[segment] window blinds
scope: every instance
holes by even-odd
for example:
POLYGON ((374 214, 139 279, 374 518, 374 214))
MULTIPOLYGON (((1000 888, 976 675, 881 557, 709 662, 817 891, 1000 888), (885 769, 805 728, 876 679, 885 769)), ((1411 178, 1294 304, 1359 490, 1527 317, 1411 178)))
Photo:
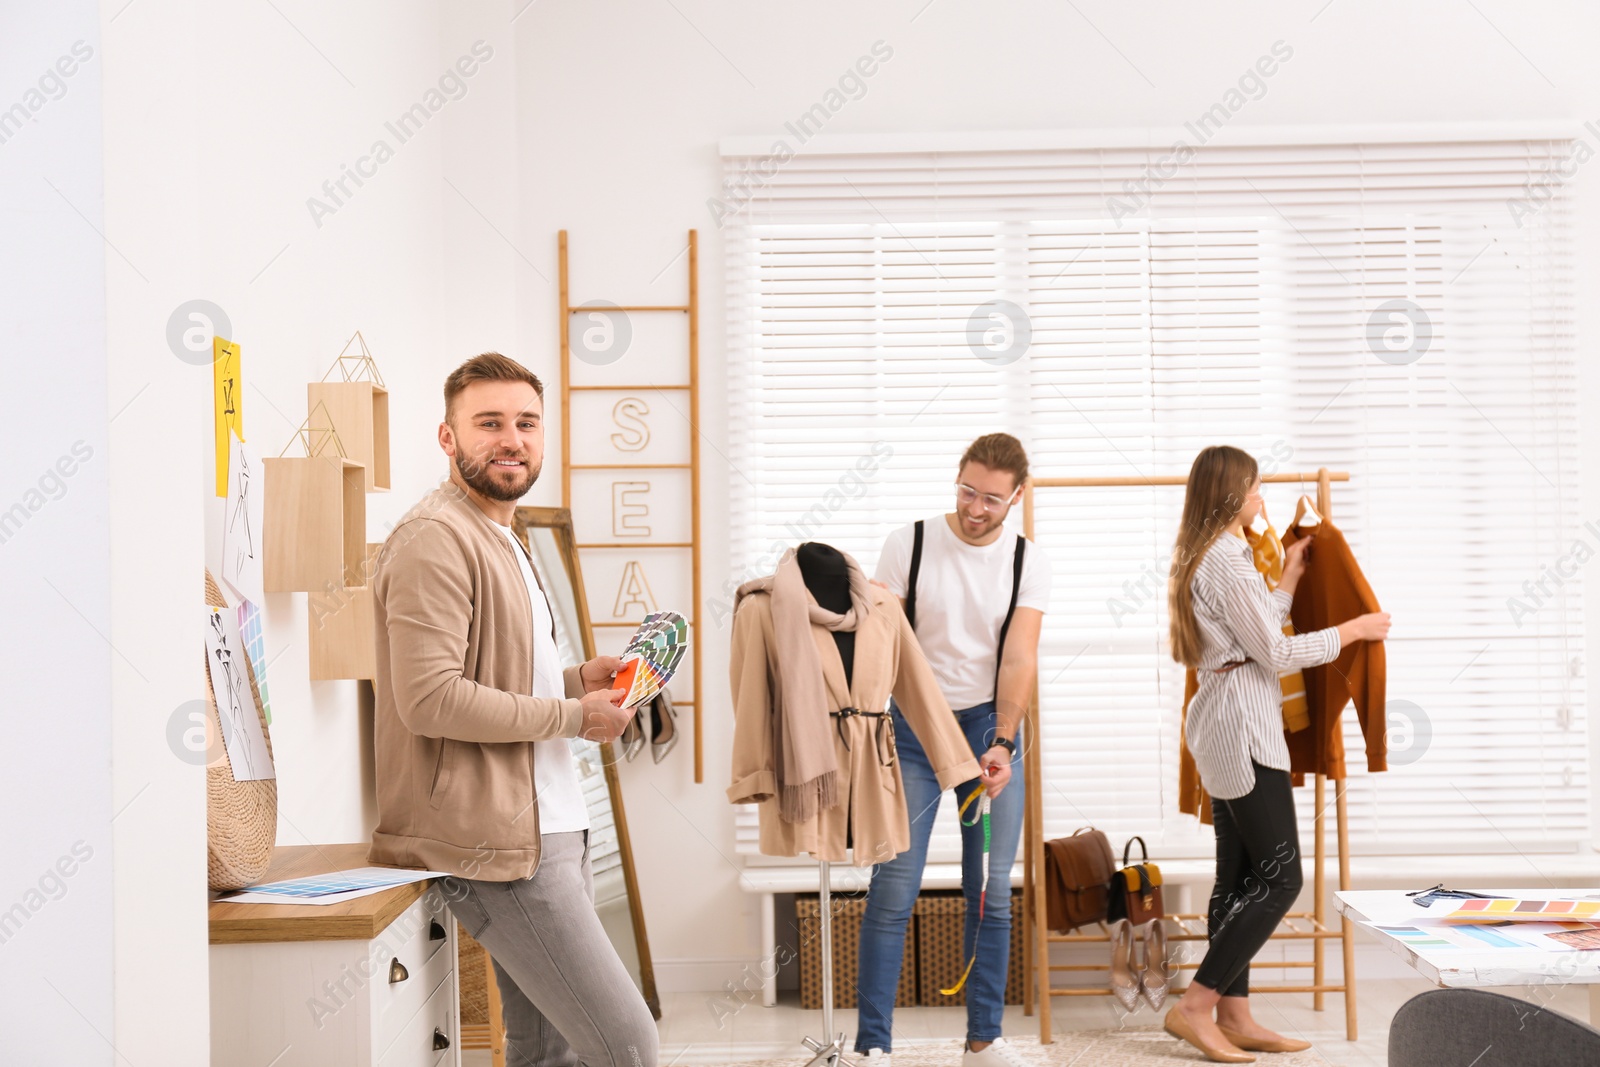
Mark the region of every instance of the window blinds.
MULTIPOLYGON (((1352 844, 1356 854, 1570 850, 1587 835, 1589 764, 1582 674, 1581 563, 1600 549, 1600 532, 1579 517, 1570 206, 1563 182, 1574 166, 1572 140, 1543 137, 1204 146, 1178 160, 1166 148, 804 152, 781 162, 725 148, 724 216, 730 409, 732 583, 770 570, 782 546, 824 539, 873 567, 883 538, 896 526, 950 510, 957 459, 972 437, 1001 428, 1020 436, 1040 476, 1181 474, 1204 445, 1231 442, 1259 457, 1263 472, 1332 468, 1352 475, 1333 487, 1333 513, 1395 625, 1389 648, 1390 772, 1368 775, 1353 706, 1345 711, 1352 844)), ((1038 489, 1035 531, 1053 560, 1054 591, 1039 654, 1046 836, 1094 823, 1117 842, 1137 832, 1162 856, 1208 855, 1211 832, 1175 809, 1182 674, 1166 651, 1165 573, 1182 501, 1182 487, 1038 489)), ((948 809, 936 829, 930 860, 956 859, 960 841, 948 809)), ((1292 517, 1296 487, 1266 485, 1268 514, 1280 528, 1292 517)), ((740 849, 754 852, 754 810, 738 809, 740 849)), ((1310 832, 1310 790, 1302 791, 1301 824, 1310 832)))

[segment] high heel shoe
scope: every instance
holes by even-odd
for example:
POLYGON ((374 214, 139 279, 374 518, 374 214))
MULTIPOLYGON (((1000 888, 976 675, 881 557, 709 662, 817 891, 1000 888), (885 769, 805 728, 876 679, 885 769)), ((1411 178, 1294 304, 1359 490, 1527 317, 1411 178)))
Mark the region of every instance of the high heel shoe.
POLYGON ((677 743, 681 734, 677 728, 677 716, 667 691, 663 688, 651 702, 653 713, 654 728, 650 741, 653 761, 659 765, 677 743))
POLYGON ((1159 1010, 1167 997, 1169 986, 1169 973, 1167 965, 1167 937, 1162 920, 1158 918, 1145 923, 1143 967, 1139 970, 1139 990, 1153 1009, 1159 1010))
POLYGON ((638 707, 627 723, 620 737, 622 756, 631 762, 643 748, 646 742, 649 725, 640 721, 649 713, 649 702, 638 707))
POLYGON ((1282 1053, 1305 1051, 1311 1048, 1311 1043, 1300 1039, 1280 1037, 1276 1039, 1257 1039, 1249 1038, 1219 1024, 1219 1030, 1228 1040, 1240 1049, 1259 1052, 1282 1053))
POLYGON ((1208 1045, 1201 1040, 1192 1024, 1178 1007, 1167 1010, 1162 1027, 1167 1033, 1188 1043, 1200 1051, 1212 1062, 1229 1063, 1248 1063, 1255 1062, 1256 1057, 1236 1048, 1222 1048, 1208 1045))
POLYGON ((1139 982, 1132 963, 1133 927, 1127 919, 1117 919, 1110 925, 1110 983, 1111 991, 1118 1001, 1130 1012, 1137 1008, 1139 997, 1139 982))

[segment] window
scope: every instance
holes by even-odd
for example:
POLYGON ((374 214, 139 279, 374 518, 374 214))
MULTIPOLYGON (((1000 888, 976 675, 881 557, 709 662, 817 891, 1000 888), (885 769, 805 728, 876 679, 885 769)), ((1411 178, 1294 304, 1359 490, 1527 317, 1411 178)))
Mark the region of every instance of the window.
MULTIPOLYGON (((1227 441, 1260 456, 1263 471, 1345 469, 1352 480, 1333 485, 1333 514, 1396 626, 1389 645, 1390 771, 1369 775, 1353 706, 1345 711, 1352 845, 1356 854, 1571 850, 1588 837, 1589 761, 1582 673, 1581 564, 1600 550, 1600 532, 1579 519, 1570 210, 1561 178, 1570 176, 1572 143, 1559 137, 1387 140, 1201 148, 1178 164, 1165 149, 983 149, 894 153, 809 151, 778 166, 725 148, 728 180, 744 197, 725 225, 729 323, 732 569, 738 580, 770 571, 781 548, 809 538, 831 542, 872 570, 883 538, 897 526, 950 509, 956 461, 968 440, 999 428, 1018 434, 1040 476, 1184 474, 1199 447, 1227 441)), ((1039 657, 1046 837, 1094 823, 1115 841, 1141 833, 1160 856, 1208 855, 1211 832, 1175 809, 1182 674, 1166 651, 1165 577, 1182 487, 1039 489, 1035 531, 1053 558, 1055 586, 1039 657)), ((1263 495, 1279 529, 1291 519, 1297 488, 1268 484, 1263 495)), ((960 854, 952 812, 943 811, 929 859, 960 854)), ((754 812, 740 808, 741 849, 754 852, 754 812)), ((1311 790, 1299 813, 1309 833, 1311 790)))

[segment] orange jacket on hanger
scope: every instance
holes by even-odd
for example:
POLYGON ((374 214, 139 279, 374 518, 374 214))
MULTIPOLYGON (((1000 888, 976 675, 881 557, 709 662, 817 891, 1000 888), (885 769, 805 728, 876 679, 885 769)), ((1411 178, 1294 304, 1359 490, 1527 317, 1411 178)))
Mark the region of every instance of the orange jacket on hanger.
MULTIPOLYGON (((1292 767, 1297 774, 1322 773, 1333 779, 1344 779, 1346 772, 1339 718, 1347 702, 1354 700, 1366 746, 1368 771, 1386 771, 1386 655, 1383 641, 1357 641, 1347 644, 1333 663, 1304 669, 1311 729, 1287 735, 1292 767)), ((1290 612, 1296 630, 1303 633, 1340 624, 1362 614, 1382 611, 1343 534, 1324 516, 1318 526, 1291 525, 1282 538, 1286 547, 1306 536, 1314 536, 1304 574, 1298 584, 1290 612)))

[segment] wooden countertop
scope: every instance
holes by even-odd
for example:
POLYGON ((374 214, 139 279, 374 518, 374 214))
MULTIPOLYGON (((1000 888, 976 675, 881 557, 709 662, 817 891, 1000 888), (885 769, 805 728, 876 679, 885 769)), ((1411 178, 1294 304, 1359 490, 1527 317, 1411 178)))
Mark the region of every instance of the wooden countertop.
MULTIPOLYGON (((215 944, 340 940, 372 940, 384 930, 433 884, 433 880, 415 882, 332 905, 287 905, 212 901, 209 905, 209 942, 215 944)), ((259 881, 263 883, 370 866, 367 843, 276 847, 270 866, 259 881)))

